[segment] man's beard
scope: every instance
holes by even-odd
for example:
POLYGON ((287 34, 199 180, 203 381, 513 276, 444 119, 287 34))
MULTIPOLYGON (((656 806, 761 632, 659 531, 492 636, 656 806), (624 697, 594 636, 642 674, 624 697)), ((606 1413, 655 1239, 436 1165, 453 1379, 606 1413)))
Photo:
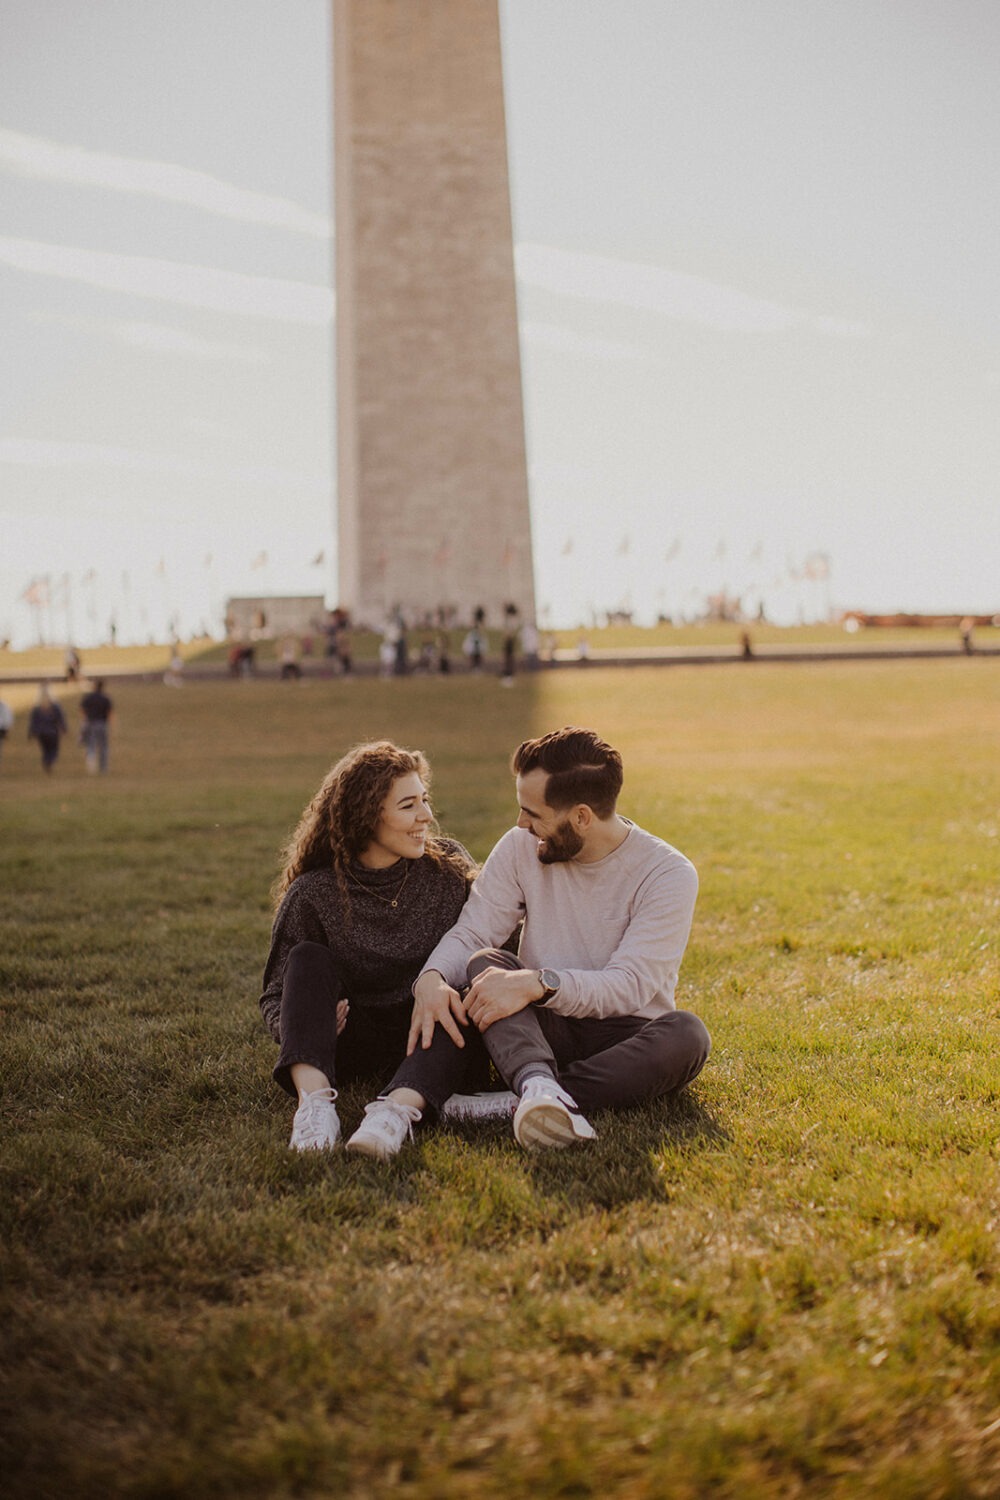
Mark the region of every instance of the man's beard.
POLYGON ((572 827, 568 819, 556 827, 556 830, 544 840, 544 847, 538 850, 538 858, 541 863, 548 864, 571 861, 583 848, 584 840, 572 827))

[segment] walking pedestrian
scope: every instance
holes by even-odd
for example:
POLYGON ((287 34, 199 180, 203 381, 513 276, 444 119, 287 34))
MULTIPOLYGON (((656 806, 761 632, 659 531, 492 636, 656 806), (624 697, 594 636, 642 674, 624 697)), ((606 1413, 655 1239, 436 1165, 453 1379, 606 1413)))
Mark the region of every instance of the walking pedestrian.
POLYGON ((62 736, 67 732, 67 725, 61 706, 52 698, 47 684, 41 684, 38 699, 31 711, 28 728, 28 739, 39 741, 42 768, 47 774, 51 772, 58 758, 62 736))
POLYGON ((80 702, 80 710, 83 721, 81 732, 81 741, 85 750, 87 770, 91 773, 106 773, 108 766, 109 723, 113 709, 112 701, 104 690, 104 679, 98 679, 92 690, 83 696, 80 702))

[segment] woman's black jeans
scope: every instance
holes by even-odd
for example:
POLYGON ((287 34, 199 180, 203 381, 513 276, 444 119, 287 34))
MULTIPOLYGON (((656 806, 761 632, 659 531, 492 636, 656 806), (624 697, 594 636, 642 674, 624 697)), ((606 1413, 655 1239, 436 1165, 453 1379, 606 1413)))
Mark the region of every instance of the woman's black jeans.
POLYGON ((440 1025, 435 1027, 430 1048, 418 1048, 412 1059, 405 1056, 412 1011, 412 1000, 384 1006, 362 1006, 352 1002, 344 1031, 337 1037, 336 1010, 338 1000, 349 997, 329 949, 321 943, 303 942, 292 948, 285 966, 280 1015, 280 1052, 273 1074, 276 1082, 294 1097, 297 1092, 291 1078, 291 1067, 298 1063, 310 1064, 324 1073, 335 1087, 362 1078, 377 1078, 384 1094, 402 1086, 415 1089, 426 1099, 429 1113, 435 1115, 453 1092, 472 1092, 489 1087, 489 1059, 479 1034, 471 1023, 462 1029, 466 1045, 460 1049, 440 1025))

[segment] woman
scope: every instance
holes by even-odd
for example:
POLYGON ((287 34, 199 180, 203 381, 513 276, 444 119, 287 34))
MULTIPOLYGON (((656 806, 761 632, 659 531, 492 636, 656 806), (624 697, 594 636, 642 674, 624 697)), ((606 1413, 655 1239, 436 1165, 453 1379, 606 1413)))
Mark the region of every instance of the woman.
POLYGON ((67 725, 61 706, 51 696, 48 686, 44 684, 40 688, 37 702, 31 711, 28 728, 28 740, 36 739, 40 745, 42 769, 50 774, 59 754, 61 737, 67 732, 67 725))
POLYGON ((379 1158, 393 1154, 425 1112, 438 1113, 446 1098, 456 1089, 483 1087, 489 1061, 476 1031, 461 1017, 449 1018, 452 1033, 438 1025, 423 1060, 426 1081, 420 1093, 408 1084, 410 1066, 406 1054, 412 1007, 410 988, 432 948, 458 918, 476 869, 470 856, 458 842, 436 836, 428 794, 429 768, 424 755, 381 741, 355 747, 332 768, 304 812, 285 852, 285 865, 275 889, 277 908, 259 1006, 280 1051, 274 1079, 298 1099, 290 1146, 297 1150, 329 1148, 340 1140, 335 1084, 373 1075, 390 1081, 385 1093, 366 1108, 365 1119, 347 1147, 379 1158))

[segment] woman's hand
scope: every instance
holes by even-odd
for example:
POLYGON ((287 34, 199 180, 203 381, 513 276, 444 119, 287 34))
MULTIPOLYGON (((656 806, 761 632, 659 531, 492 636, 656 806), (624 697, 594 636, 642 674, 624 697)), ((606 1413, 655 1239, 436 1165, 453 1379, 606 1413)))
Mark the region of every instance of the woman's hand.
POLYGON ((430 1048, 435 1025, 441 1025, 459 1048, 466 1045, 460 1029, 468 1024, 461 996, 435 970, 423 974, 413 988, 414 1003, 407 1043, 407 1056, 412 1055, 418 1044, 424 1049, 430 1048))
POLYGON ((339 1037, 346 1026, 349 1012, 349 1002, 346 998, 341 1000, 337 1003, 336 1012, 336 1035, 339 1037))

